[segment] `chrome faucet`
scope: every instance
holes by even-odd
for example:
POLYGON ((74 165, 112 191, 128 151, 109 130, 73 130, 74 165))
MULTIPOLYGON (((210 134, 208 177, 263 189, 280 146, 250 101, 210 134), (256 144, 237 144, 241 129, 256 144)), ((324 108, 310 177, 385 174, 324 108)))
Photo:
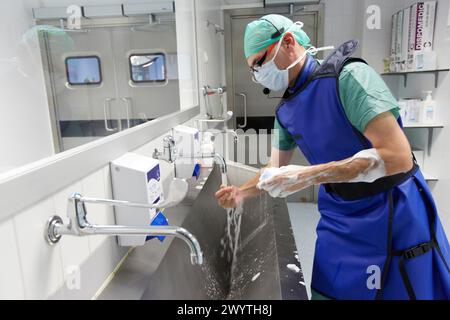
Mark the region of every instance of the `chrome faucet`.
POLYGON ((180 155, 176 156, 177 159, 204 159, 213 158, 219 165, 221 169, 221 173, 226 174, 227 172, 227 166, 225 158, 219 154, 217 153, 213 153, 215 154, 209 154, 189 155, 188 156, 180 155))
POLYGON ((214 88, 209 85, 204 85, 202 89, 203 93, 204 96, 208 96, 216 94, 218 94, 220 95, 225 93, 226 91, 226 87, 224 86, 220 86, 216 88, 214 88))
POLYGON ((158 151, 159 150, 155 148, 153 155, 153 159, 161 160, 165 161, 169 163, 173 163, 175 159, 175 139, 170 135, 164 137, 163 142, 163 149, 164 149, 162 153, 158 151))
POLYGON ((182 155, 178 155, 177 154, 176 159, 207 159, 212 158, 216 161, 215 162, 219 164, 221 170, 222 176, 222 184, 224 185, 228 185, 227 174, 227 165, 226 161, 224 157, 217 153, 213 153, 215 154, 209 154, 189 155, 186 156, 182 155))
POLYGON ((99 235, 107 235, 111 236, 128 235, 167 236, 173 236, 182 239, 189 246, 191 253, 191 260, 192 264, 202 265, 203 261, 203 254, 199 242, 190 232, 183 228, 175 226, 132 226, 110 225, 97 225, 89 223, 86 217, 87 213, 84 203, 93 203, 113 206, 132 207, 155 209, 173 207, 182 201, 187 194, 188 188, 186 181, 179 179, 174 179, 171 185, 167 200, 154 204, 133 203, 126 201, 83 197, 78 193, 74 193, 68 200, 68 210, 67 215, 69 219, 69 224, 64 224, 62 219, 58 216, 53 216, 48 220, 46 228, 46 235, 47 241, 51 244, 55 244, 61 239, 62 235, 82 236, 99 235), (179 195, 173 196, 173 189, 177 191, 179 195))

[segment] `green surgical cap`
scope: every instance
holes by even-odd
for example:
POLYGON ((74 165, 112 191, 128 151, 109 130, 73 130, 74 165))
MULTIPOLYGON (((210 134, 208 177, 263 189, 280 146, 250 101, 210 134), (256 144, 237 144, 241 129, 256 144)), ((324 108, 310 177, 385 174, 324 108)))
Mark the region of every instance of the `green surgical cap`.
POLYGON ((306 48, 311 46, 309 37, 308 36, 299 25, 294 25, 293 21, 288 18, 281 15, 273 14, 263 16, 263 17, 248 24, 245 31, 244 40, 244 50, 246 59, 279 40, 285 32, 289 29, 289 32, 292 33, 299 44, 306 48), (272 39, 273 35, 277 33, 277 29, 282 33, 272 39))

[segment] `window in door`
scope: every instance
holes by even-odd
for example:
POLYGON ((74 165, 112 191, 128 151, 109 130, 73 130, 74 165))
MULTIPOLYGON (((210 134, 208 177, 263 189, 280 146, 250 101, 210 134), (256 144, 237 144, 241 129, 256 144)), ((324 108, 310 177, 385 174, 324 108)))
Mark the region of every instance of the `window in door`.
POLYGON ((69 84, 74 86, 79 85, 96 85, 101 84, 102 80, 101 65, 99 56, 74 56, 66 58, 65 63, 66 66, 67 80, 69 84))
POLYGON ((164 53, 154 53, 150 54, 134 54, 129 57, 130 75, 131 80, 135 83, 150 83, 154 82, 159 83, 167 81, 166 57, 164 53))

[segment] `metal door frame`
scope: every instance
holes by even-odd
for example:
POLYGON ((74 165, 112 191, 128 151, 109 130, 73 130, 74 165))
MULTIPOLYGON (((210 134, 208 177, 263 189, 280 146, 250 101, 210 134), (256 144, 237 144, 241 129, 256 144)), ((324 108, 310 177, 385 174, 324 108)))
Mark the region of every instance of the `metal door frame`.
POLYGON ((43 31, 38 34, 39 44, 41 51, 41 60, 43 68, 43 74, 45 83, 45 87, 49 111, 51 128, 53 140, 53 145, 55 154, 60 153, 63 149, 62 137, 60 128, 59 123, 59 118, 56 99, 54 94, 56 91, 54 87, 54 75, 52 66, 51 61, 51 55, 50 48, 48 40, 48 33, 45 31, 43 31))
MULTIPOLYGON (((259 8, 235 9, 224 10, 225 45, 225 55, 226 75, 227 88, 229 94, 227 99, 228 111, 233 111, 234 117, 234 128, 237 128, 237 119, 235 110, 236 108, 236 93, 234 81, 233 67, 232 32, 232 19, 236 17, 249 17, 257 15, 274 14, 290 15, 290 10, 289 6, 279 6, 281 7, 259 8)), ((324 40, 324 4, 318 4, 316 5, 312 5, 294 6, 294 14, 301 14, 301 12, 309 12, 317 14, 317 19, 316 28, 317 32, 316 37, 318 47, 323 46, 324 40)))

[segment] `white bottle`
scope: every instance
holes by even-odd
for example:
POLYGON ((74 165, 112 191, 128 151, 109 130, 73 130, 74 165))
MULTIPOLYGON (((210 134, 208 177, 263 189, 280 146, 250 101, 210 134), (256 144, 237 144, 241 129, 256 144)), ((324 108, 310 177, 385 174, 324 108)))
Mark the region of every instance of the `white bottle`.
POLYGON ((412 126, 417 125, 420 123, 421 109, 421 101, 417 99, 408 99, 406 105, 407 120, 407 124, 412 126))
POLYGON ((436 103, 435 102, 432 98, 432 91, 425 91, 426 97, 424 101, 422 103, 422 113, 421 120, 422 118, 422 123, 427 125, 431 125, 436 123, 437 115, 436 103))
MULTIPOLYGON (((215 148, 213 138, 214 140, 214 135, 210 132, 204 132, 202 136, 201 150, 201 154, 204 155, 211 155, 215 153, 215 148)), ((203 157, 202 162, 203 167, 213 167, 215 162, 215 160, 211 158, 204 158, 203 157)))
POLYGON ((409 123, 407 108, 407 102, 405 99, 401 99, 398 101, 398 105, 400 110, 400 116, 403 122, 403 125, 408 125, 409 123))

